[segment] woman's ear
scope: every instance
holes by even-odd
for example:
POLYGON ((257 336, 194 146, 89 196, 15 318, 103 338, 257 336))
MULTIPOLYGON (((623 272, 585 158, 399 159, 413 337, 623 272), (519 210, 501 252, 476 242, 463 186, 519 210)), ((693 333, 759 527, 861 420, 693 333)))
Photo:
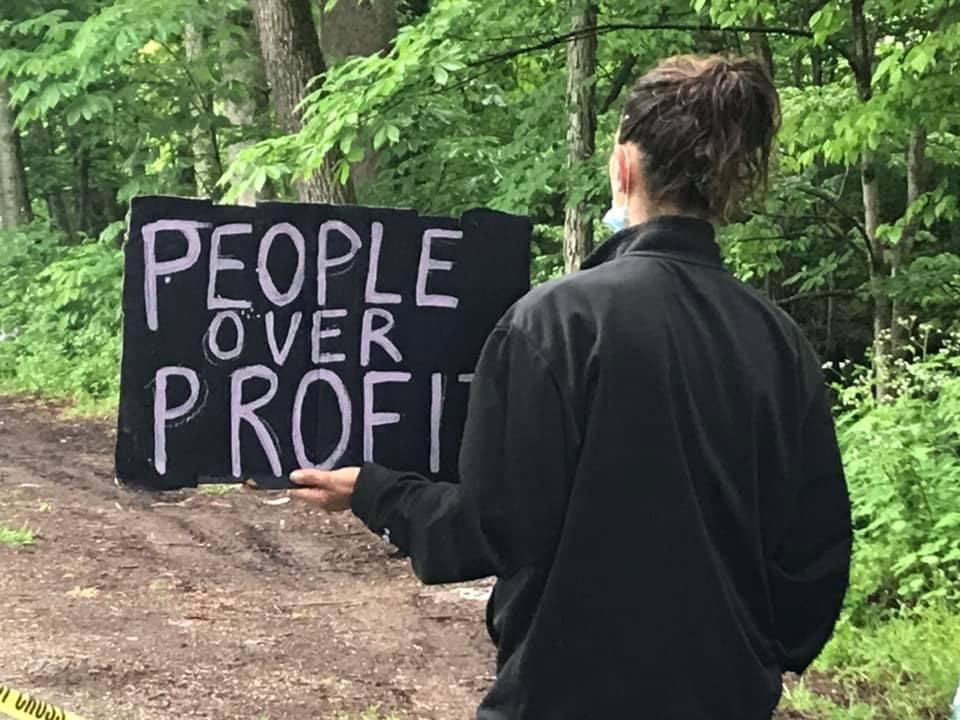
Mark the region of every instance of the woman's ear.
POLYGON ((617 147, 618 153, 618 173, 620 180, 620 187, 617 189, 628 198, 636 180, 633 176, 633 166, 628 148, 622 144, 617 147))
POLYGON ((620 165, 618 157, 619 149, 616 144, 610 154, 608 162, 608 171, 611 194, 615 200, 620 190, 620 165))
POLYGON ((636 180, 630 155, 629 148, 622 144, 616 144, 612 152, 610 166, 611 188, 614 198, 618 199, 622 198, 625 205, 631 191, 635 186, 636 180))

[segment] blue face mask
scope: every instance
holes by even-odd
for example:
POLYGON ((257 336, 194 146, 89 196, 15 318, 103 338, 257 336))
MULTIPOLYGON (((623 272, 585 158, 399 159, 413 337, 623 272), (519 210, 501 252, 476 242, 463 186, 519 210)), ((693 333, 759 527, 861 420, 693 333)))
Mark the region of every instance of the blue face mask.
POLYGON ((602 222, 615 233, 619 232, 625 228, 627 224, 627 207, 614 207, 612 206, 603 217, 602 222))

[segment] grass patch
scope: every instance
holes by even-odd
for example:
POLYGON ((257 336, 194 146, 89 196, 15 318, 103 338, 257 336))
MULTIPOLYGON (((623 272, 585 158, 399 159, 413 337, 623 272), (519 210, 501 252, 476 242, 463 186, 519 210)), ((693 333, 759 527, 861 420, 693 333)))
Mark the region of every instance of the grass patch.
POLYGON ((35 537, 32 531, 25 526, 20 529, 14 529, 0 525, 0 545, 11 547, 19 547, 35 545, 35 537))
POLYGON ((197 487, 197 492, 202 495, 219 497, 224 496, 240 488, 242 484, 236 483, 214 483, 210 484, 202 484, 197 487))
POLYGON ((810 689, 801 679, 800 683, 791 688, 785 687, 780 706, 783 709, 790 709, 807 716, 825 720, 881 720, 882 716, 878 714, 878 710, 872 706, 859 702, 854 702, 849 705, 838 704, 810 689))
POLYGON ((786 692, 781 706, 825 720, 924 720, 948 717, 960 677, 960 614, 945 608, 930 608, 910 612, 872 627, 858 628, 849 623, 840 624, 833 638, 812 668, 829 677, 836 688, 830 699, 817 694, 803 682, 786 692))
POLYGON ((119 405, 118 400, 115 396, 104 398, 92 399, 84 395, 79 395, 73 399, 72 404, 63 412, 66 416, 75 418, 88 419, 110 419, 116 417, 119 405))

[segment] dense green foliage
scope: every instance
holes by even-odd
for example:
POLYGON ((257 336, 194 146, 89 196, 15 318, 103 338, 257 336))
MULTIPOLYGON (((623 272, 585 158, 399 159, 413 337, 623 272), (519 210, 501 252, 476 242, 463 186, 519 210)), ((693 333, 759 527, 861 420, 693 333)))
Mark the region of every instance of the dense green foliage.
POLYGON ((329 71, 310 88, 302 131, 285 136, 274 121, 248 5, 244 0, 24 0, 0 11, 0 81, 9 87, 33 221, 0 231, 0 389, 70 397, 84 406, 107 410, 115 402, 118 380, 122 227, 128 198, 143 193, 237 197, 251 188, 264 197, 293 198, 297 178, 321 169, 326 152, 336 148, 343 160, 334 170, 343 180, 353 173, 359 201, 449 214, 480 205, 531 215, 536 223, 534 283, 561 273, 564 208, 587 199, 597 221, 609 203, 606 159, 629 82, 661 57, 680 52, 747 52, 769 58, 783 101, 783 121, 770 188, 721 231, 724 255, 738 276, 762 289, 797 319, 829 365, 838 390, 838 428, 849 478, 857 532, 853 577, 843 624, 817 666, 846 692, 841 710, 797 687, 787 701, 820 717, 935 717, 944 710, 960 669, 960 241, 960 0, 683 0, 599 2, 596 155, 590 162, 568 164, 564 91, 570 8, 566 1, 442 0, 398 2, 400 32, 385 53, 327 60, 329 71), (356 172, 363 159, 374 162, 374 172, 356 172))
POLYGON ((0 266, 0 328, 10 329, 13 335, 0 342, 0 388, 69 397, 85 406, 110 407, 115 401, 119 384, 121 251, 112 242, 92 242, 66 246, 43 225, 33 225, 21 230, 0 233, 0 240, 4 245, 4 261, 0 266))
POLYGON ((842 392, 848 410, 841 416, 839 430, 854 507, 857 532, 856 561, 852 583, 853 611, 857 619, 889 609, 944 602, 953 607, 960 607, 960 336, 945 337, 938 352, 928 353, 920 340, 916 360, 900 362, 896 376, 898 395, 893 402, 875 405, 863 380, 842 392))

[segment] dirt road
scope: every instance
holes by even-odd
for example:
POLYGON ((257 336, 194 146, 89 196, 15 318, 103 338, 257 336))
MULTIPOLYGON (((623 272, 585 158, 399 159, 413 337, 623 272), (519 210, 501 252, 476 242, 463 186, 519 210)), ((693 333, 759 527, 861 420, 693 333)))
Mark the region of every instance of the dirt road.
POLYGON ((389 549, 350 516, 325 516, 296 503, 270 505, 280 494, 238 490, 219 497, 190 492, 160 495, 117 489, 112 480, 112 430, 103 423, 61 420, 51 407, 0 397, 0 525, 31 528, 37 539, 31 548, 0 547, 0 681, 95 720, 118 718, 293 718, 332 718, 378 705, 405 718, 467 719, 490 680, 493 654, 482 624, 485 584, 428 588, 419 585, 402 559, 389 557, 389 549))
POLYGON ((112 428, 105 423, 63 419, 54 408, 31 401, 0 397, 0 526, 31 529, 36 543, 25 547, 0 546, 0 681, 94 720, 238 719, 253 720, 331 720, 377 706, 404 719, 457 720, 470 718, 493 674, 493 651, 481 622, 489 582, 430 588, 420 585, 402 560, 351 516, 326 516, 297 503, 274 504, 283 494, 236 490, 221 496, 189 492, 157 495, 116 488, 112 478, 112 428))

